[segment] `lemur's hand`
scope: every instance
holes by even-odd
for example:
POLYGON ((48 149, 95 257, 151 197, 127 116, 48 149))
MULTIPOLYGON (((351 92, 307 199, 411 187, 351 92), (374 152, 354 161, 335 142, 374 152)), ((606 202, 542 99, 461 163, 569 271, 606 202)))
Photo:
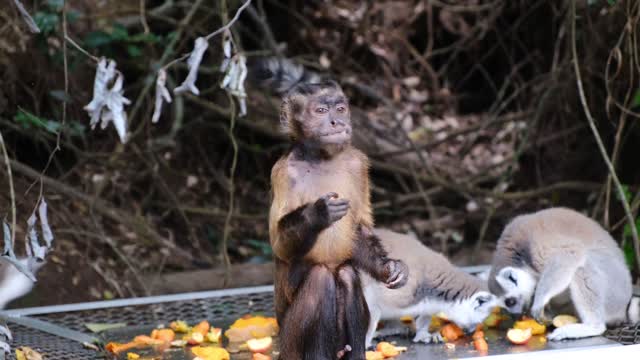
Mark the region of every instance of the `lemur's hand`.
POLYGON ((409 268, 403 261, 399 260, 388 260, 385 265, 388 276, 385 282, 386 286, 391 289, 395 289, 399 288, 403 286, 407 283, 409 275, 409 268))

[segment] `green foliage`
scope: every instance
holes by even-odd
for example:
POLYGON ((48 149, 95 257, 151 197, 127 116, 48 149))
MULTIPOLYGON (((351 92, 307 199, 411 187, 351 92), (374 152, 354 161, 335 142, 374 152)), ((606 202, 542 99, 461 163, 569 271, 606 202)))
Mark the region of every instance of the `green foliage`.
MULTIPOLYGON (((623 235, 623 242, 622 246, 626 262, 630 268, 634 268, 635 258, 635 252, 632 241, 632 234, 630 224, 627 223, 624 228, 623 235)), ((640 216, 636 220, 635 225, 637 232, 640 233, 640 216)))
MULTIPOLYGON (((62 123, 58 121, 42 118, 27 111, 20 109, 14 117, 14 121, 25 129, 29 129, 33 128, 46 131, 53 134, 56 134, 63 129, 62 123)), ((70 121, 66 126, 71 136, 82 136, 87 128, 82 124, 76 121, 70 121)))
POLYGON ((638 89, 637 89, 632 100, 632 105, 631 103, 632 108, 636 108, 640 107, 640 88, 638 89))
POLYGON ((58 14, 50 12, 38 11, 34 16, 34 20, 40 29, 43 36, 44 35, 48 35, 54 32, 57 28, 60 22, 60 18, 58 14))
POLYGON ((270 244, 263 241, 253 240, 255 239, 250 239, 246 241, 248 242, 247 243, 254 248, 260 251, 263 256, 271 257, 273 253, 272 249, 270 244))
POLYGON ((120 24, 116 24, 108 31, 99 30, 91 32, 84 37, 84 44, 87 48, 94 49, 98 49, 102 51, 107 55, 115 53, 115 47, 119 45, 124 45, 129 56, 134 58, 142 56, 142 50, 141 46, 145 44, 152 44, 160 42, 161 38, 154 34, 136 33, 138 34, 129 34, 128 30, 120 24))

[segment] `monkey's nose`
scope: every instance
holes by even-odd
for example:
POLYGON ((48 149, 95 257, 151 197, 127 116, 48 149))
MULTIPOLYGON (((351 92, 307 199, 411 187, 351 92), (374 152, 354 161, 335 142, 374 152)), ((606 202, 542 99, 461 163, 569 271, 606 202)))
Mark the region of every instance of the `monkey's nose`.
POLYGON ((508 307, 512 307, 516 305, 516 299, 511 297, 512 298, 507 298, 505 301, 505 305, 508 307))

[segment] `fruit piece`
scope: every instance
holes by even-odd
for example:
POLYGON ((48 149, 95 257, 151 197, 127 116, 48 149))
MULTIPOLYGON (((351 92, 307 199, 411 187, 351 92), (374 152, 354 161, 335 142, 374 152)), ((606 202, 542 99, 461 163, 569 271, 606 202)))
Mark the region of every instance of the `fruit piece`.
POLYGON ((149 346, 162 344, 164 342, 161 340, 155 339, 149 336, 143 335, 139 335, 134 338, 133 342, 139 345, 149 346))
POLYGON ((210 328, 210 324, 205 320, 199 323, 192 328, 191 331, 195 333, 196 332, 202 334, 203 337, 206 336, 210 328))
POLYGON ((278 325, 275 318, 266 318, 262 316, 246 316, 235 321, 225 333, 225 336, 232 342, 244 342, 252 338, 258 338, 270 336, 276 336, 278 332, 278 325))
POLYGON ((251 339, 246 342, 248 347, 251 352, 258 353, 264 353, 268 351, 271 347, 272 345, 272 338, 270 337, 265 337, 263 338, 255 339, 251 339))
POLYGON ((478 329, 473 333, 472 338, 473 340, 477 340, 480 339, 484 340, 485 335, 483 330, 480 330, 478 329))
POLYGON ((222 333, 222 329, 218 328, 211 328, 209 332, 208 332, 206 336, 206 340, 213 343, 219 343, 221 340, 222 333))
POLYGON ((473 341, 475 349, 481 352, 488 352, 488 345, 487 341, 483 338, 478 338, 473 341))
POLYGON ((414 321, 414 318, 411 316, 402 316, 400 319, 401 322, 407 325, 411 325, 414 321))
POLYGON ((540 335, 545 334, 546 330, 546 326, 543 324, 538 323, 538 322, 533 319, 529 318, 525 319, 527 320, 516 321, 513 326, 513 328, 523 330, 528 328, 532 330, 531 331, 532 335, 540 335))
POLYGON ((490 328, 494 328, 496 327, 502 322, 503 318, 500 314, 492 313, 483 321, 483 324, 490 328))
POLYGON ((508 340, 515 344, 519 345, 527 343, 531 338, 532 336, 532 332, 530 328, 527 328, 523 330, 521 329, 509 329, 507 333, 507 336, 508 340))
POLYGON ((384 356, 381 352, 377 351, 366 351, 365 356, 366 360, 384 360, 384 356))
POLYGON ((553 326, 557 328, 559 328, 567 325, 572 324, 578 323, 578 319, 576 317, 569 315, 559 315, 555 317, 554 317, 552 321, 553 326))
POLYGON ((139 356, 138 354, 129 352, 128 354, 127 352, 127 360, 136 360, 140 358, 140 354, 139 356))
POLYGON ((171 329, 154 329, 151 334, 151 338, 165 342, 172 342, 175 338, 175 332, 171 329))
POLYGON ((201 344, 204 340, 204 336, 199 332, 193 332, 189 334, 182 340, 186 340, 188 344, 193 345, 197 345, 201 344))
POLYGON ((496 314, 500 314, 502 310, 503 309, 499 306, 495 306, 492 310, 492 313, 496 314))
POLYGON ((261 353, 254 353, 252 357, 252 360, 271 360, 271 357, 267 355, 265 355, 261 353))
POLYGON ((230 354, 224 348, 216 347, 206 347, 196 346, 191 348, 192 353, 198 357, 204 360, 230 360, 230 354))
POLYGON ((452 343, 445 343, 444 345, 446 350, 450 351, 454 351, 456 347, 456 345, 452 343))
POLYGON ((444 337, 446 342, 454 341, 460 337, 464 336, 464 332, 456 325, 452 323, 449 323, 442 327, 441 331, 440 331, 442 336, 444 337))
POLYGON ((391 357, 399 355, 400 352, 395 348, 395 346, 387 342, 379 342, 376 347, 376 350, 382 353, 385 358, 387 357, 391 357))
POLYGON ((188 341, 182 340, 175 340, 171 342, 170 345, 174 347, 182 347, 186 346, 187 342, 188 341))
POLYGON ((190 331, 190 328, 186 322, 181 320, 177 320, 170 323, 169 327, 176 332, 178 332, 185 333, 190 331))
POLYGON ((136 347, 140 345, 134 342, 124 343, 122 343, 110 342, 106 344, 105 349, 109 352, 113 354, 118 354, 136 347))

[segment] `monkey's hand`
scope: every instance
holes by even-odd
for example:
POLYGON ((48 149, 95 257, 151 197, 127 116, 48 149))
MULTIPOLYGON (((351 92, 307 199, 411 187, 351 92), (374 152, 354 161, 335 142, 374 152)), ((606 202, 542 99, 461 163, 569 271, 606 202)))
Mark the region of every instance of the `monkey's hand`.
POLYGON ((391 289, 395 289, 399 288, 403 286, 407 283, 409 275, 409 268, 403 261, 399 260, 388 260, 385 264, 385 270, 388 275, 385 281, 386 286, 391 289))
POLYGON ((338 194, 334 192, 330 192, 319 198, 314 204, 314 208, 317 215, 315 219, 317 226, 323 230, 346 215, 350 207, 349 200, 338 198, 338 194))

